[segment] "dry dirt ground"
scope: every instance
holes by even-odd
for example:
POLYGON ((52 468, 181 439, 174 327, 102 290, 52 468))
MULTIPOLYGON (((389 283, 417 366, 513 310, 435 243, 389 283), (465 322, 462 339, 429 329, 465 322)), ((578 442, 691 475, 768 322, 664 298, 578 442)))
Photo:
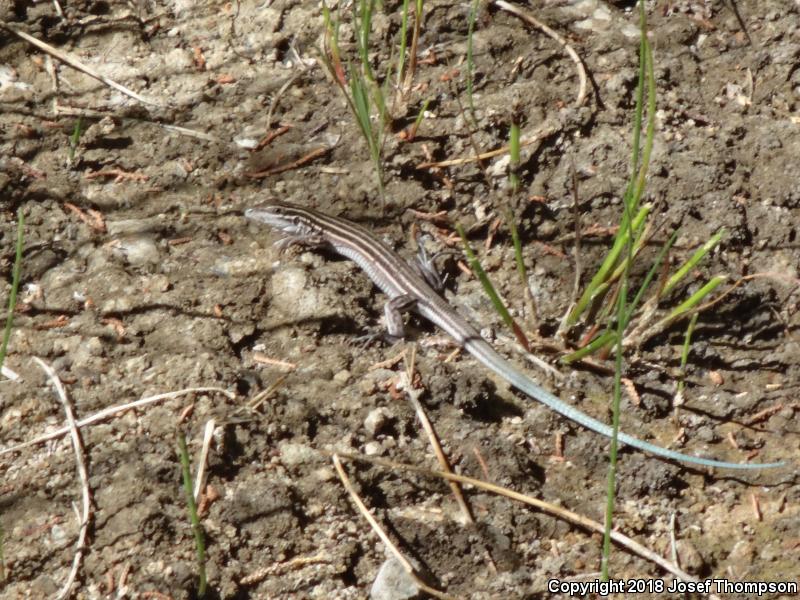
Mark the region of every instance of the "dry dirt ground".
MULTIPOLYGON (((576 212, 573 208, 573 164, 579 184, 580 260, 585 284, 607 250, 627 177, 638 44, 633 2, 531 2, 523 6, 571 42, 590 74, 586 99, 578 108, 576 67, 557 42, 482 1, 474 38, 476 127, 471 136, 464 116, 468 2, 426 1, 414 85, 392 109, 396 127, 383 146, 387 202, 380 201, 367 149, 340 92, 318 61, 323 28, 320 2, 252 0, 231 3, 86 1, 33 3, 2 1, 5 25, 45 41, 154 102, 136 101, 33 46, 6 27, 0 30, 0 190, 0 299, 9 296, 17 208, 26 218, 22 287, 6 364, 20 379, 0 381, 0 449, 64 427, 64 411, 34 355, 51 364, 66 387, 78 419, 138 398, 200 386, 228 391, 186 394, 82 428, 93 514, 73 596, 79 598, 192 598, 197 594, 194 549, 175 450, 177 428, 185 431, 196 462, 206 422, 215 420, 201 512, 208 545, 209 598, 366 598, 388 553, 346 493, 325 451, 360 453, 437 469, 437 464, 410 404, 395 386, 404 365, 388 362, 404 345, 359 347, 353 339, 380 321, 382 297, 352 263, 308 252, 278 256, 273 233, 242 218, 243 208, 271 199, 289 200, 358 220, 408 254, 416 227, 440 250, 456 221, 465 223, 490 275, 534 340, 535 350, 566 376, 558 379, 516 356, 538 381, 584 411, 606 420, 611 379, 603 368, 563 367, 557 357, 585 333, 579 327, 563 340, 553 336, 573 294, 576 212), (522 191, 509 200, 504 157, 436 169, 418 167, 426 161, 467 157, 505 144, 514 106, 523 122, 522 191), (520 227, 538 318, 525 311, 507 229, 491 225, 509 205, 520 227), (395 135, 412 121, 427 98, 429 113, 412 141, 395 135), (313 160, 278 173, 262 174, 320 149, 313 160), (252 145, 286 125, 291 128, 257 151, 252 145), (70 141, 80 117, 83 134, 70 141)), ((620 464, 615 527, 665 557, 673 556, 694 575, 742 581, 798 581, 800 558, 798 279, 800 198, 800 7, 793 1, 657 1, 647 3, 658 90, 657 132, 645 201, 654 203, 651 259, 672 230, 681 227, 672 263, 683 260, 721 227, 727 231, 719 247, 661 307, 674 306, 711 274, 727 274, 728 284, 752 275, 699 319, 689 359, 684 406, 673 409, 684 326, 672 327, 630 352, 624 369, 636 392, 623 396, 623 430, 681 451, 735 461, 790 461, 786 468, 745 474, 697 469, 624 450, 620 464)), ((600 567, 600 536, 509 500, 470 488, 465 493, 476 523, 466 526, 446 483, 369 464, 345 463, 353 484, 394 541, 435 587, 462 598, 543 598, 550 579, 594 580, 600 567)), ((509 487, 603 521, 608 442, 516 394, 414 317, 409 322, 424 406, 456 471, 509 487)), ((0 455, 0 518, 4 569, 0 593, 3 599, 55 597, 70 570, 78 536, 81 488, 68 435, 0 455)), ((516 354, 478 284, 450 264, 450 298, 489 334, 503 353, 516 354)), ((386 1, 374 18, 372 65, 381 77, 396 58, 401 1, 386 1)), ((671 578, 655 565, 616 547, 610 568, 614 578, 671 578)), ((355 62, 349 4, 340 37, 344 56, 355 62)), ((402 585, 388 583, 383 598, 402 598, 402 585)))

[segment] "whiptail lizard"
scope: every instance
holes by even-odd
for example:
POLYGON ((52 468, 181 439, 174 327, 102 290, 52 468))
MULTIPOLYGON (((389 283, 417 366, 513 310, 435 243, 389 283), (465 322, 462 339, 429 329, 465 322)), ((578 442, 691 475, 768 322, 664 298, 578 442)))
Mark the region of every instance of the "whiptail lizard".
MULTIPOLYGON (((486 367, 524 393, 573 421, 595 432, 610 438, 612 434, 612 428, 569 405, 538 385, 499 354, 479 333, 472 325, 442 298, 426 280, 420 268, 406 261, 364 227, 341 218, 327 215, 302 207, 285 203, 269 203, 244 211, 247 218, 264 223, 288 235, 281 243, 285 247, 295 244, 310 247, 322 247, 331 249, 356 263, 389 298, 385 306, 388 334, 402 338, 403 322, 399 311, 412 309, 447 333, 461 346, 486 367)), ((732 469, 762 469, 782 466, 786 463, 732 463, 686 455, 633 437, 618 431, 618 441, 668 459, 699 465, 732 469)))

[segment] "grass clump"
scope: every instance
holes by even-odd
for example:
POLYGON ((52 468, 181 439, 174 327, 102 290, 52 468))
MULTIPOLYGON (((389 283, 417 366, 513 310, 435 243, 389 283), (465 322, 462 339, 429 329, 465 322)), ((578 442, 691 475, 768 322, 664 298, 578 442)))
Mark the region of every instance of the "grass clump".
MULTIPOLYGON (((580 349, 564 358, 564 362, 569 363, 594 353, 607 354, 617 340, 615 321, 621 316, 616 313, 617 299, 625 294, 622 281, 624 275, 630 271, 645 245, 652 227, 650 217, 652 205, 641 202, 652 151, 655 127, 656 93, 651 49, 644 33, 645 17, 642 11, 642 40, 640 48, 640 64, 633 132, 631 175, 623 199, 623 211, 614 241, 601 265, 562 323, 562 333, 584 320, 588 333, 583 338, 580 349), (641 147, 645 87, 647 91, 647 119, 644 143, 641 147)), ((677 236, 677 231, 662 248, 631 302, 626 302, 623 317, 626 327, 631 324, 631 330, 624 342, 625 346, 637 346, 662 331, 670 325, 695 313, 700 305, 725 278, 717 275, 701 286, 700 290, 659 319, 657 308, 681 282, 685 282, 695 266, 718 245, 725 232, 720 229, 669 276, 654 288, 648 300, 642 304, 645 293, 649 290, 677 236)))
MULTIPOLYGON (((339 8, 334 12, 323 2, 324 44, 320 53, 322 61, 335 83, 342 93, 354 118, 359 131, 367 146, 380 195, 384 198, 385 175, 383 165, 383 151, 386 133, 394 122, 388 102, 390 82, 394 81, 396 92, 393 106, 403 102, 411 88, 417 64, 416 59, 424 5, 423 0, 415 0, 413 18, 411 22, 410 0, 404 0, 402 7, 397 59, 394 77, 388 72, 382 77, 382 85, 373 69, 370 60, 370 39, 377 4, 376 0, 358 0, 353 4, 352 23, 354 32, 355 52, 359 61, 354 65, 343 59, 340 41, 342 16, 339 8), (411 44, 408 48, 409 31, 411 32, 411 44)), ((411 139, 419 126, 428 105, 426 101, 412 126, 411 139)))

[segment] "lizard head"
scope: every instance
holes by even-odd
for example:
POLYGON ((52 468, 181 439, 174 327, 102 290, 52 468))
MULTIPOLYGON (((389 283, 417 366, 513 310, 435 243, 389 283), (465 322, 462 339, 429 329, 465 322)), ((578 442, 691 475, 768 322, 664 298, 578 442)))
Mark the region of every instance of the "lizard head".
POLYGON ((246 218, 266 224, 273 228, 291 236, 303 237, 312 236, 318 232, 309 212, 302 207, 286 203, 273 202, 264 204, 245 210, 244 214, 246 218))

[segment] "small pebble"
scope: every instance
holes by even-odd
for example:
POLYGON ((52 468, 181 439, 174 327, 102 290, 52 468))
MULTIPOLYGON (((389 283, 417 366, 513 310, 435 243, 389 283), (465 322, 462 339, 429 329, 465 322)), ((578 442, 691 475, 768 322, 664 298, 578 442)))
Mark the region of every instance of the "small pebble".
POLYGON ((141 266, 147 264, 158 264, 161 260, 159 250, 153 238, 142 236, 134 236, 136 237, 118 238, 111 247, 114 253, 121 257, 129 264, 135 266, 141 266))
POLYGON ((394 416, 389 410, 384 407, 379 407, 372 410, 364 420, 364 425, 365 429, 370 436, 374 438, 385 429, 394 418, 394 416))
POLYGON ((396 559, 392 557, 386 560, 381 567, 370 591, 370 600, 406 600, 414 598, 420 594, 420 590, 413 578, 408 574, 404 568, 396 559))
POLYGON ((381 443, 376 441, 372 441, 365 444, 364 449, 364 453, 368 456, 373 456, 381 454, 383 450, 381 443))

